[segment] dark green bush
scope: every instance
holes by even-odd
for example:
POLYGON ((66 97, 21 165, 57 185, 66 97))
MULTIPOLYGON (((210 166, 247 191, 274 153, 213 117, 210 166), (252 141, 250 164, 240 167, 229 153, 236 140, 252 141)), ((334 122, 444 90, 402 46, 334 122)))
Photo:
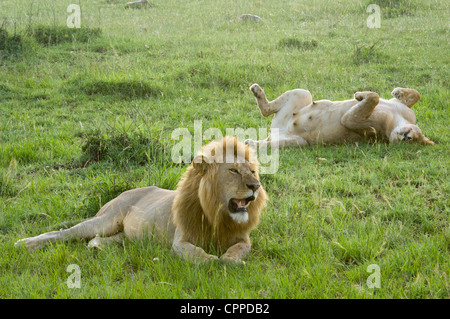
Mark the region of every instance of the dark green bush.
POLYGON ((62 43, 75 41, 78 42, 88 42, 100 36, 101 34, 101 28, 90 28, 86 27, 78 28, 68 28, 67 26, 45 25, 40 25, 32 29, 33 36, 38 43, 45 45, 54 45, 62 43))
POLYGON ((373 0, 368 0, 366 4, 366 8, 370 4, 374 3, 380 6, 381 12, 381 17, 391 18, 406 15, 410 16, 414 14, 416 7, 416 3, 412 0, 378 0, 374 2, 373 0))
POLYGON ((7 173, 3 172, 0 172, 0 197, 12 197, 16 195, 17 194, 17 190, 13 184, 7 173))
POLYGON ((145 165, 151 162, 159 162, 162 156, 168 157, 170 154, 159 140, 155 139, 143 132, 130 132, 120 131, 116 129, 107 133, 99 131, 95 131, 86 135, 82 146, 83 158, 83 162, 92 161, 90 162, 109 161, 121 167, 126 167, 130 165, 145 165))
POLYGON ((356 47, 352 57, 354 65, 358 65, 366 63, 378 63, 383 64, 389 61, 389 56, 385 53, 381 51, 376 48, 376 43, 370 46, 356 46, 356 47))
POLYGON ((77 210, 87 217, 93 216, 99 211, 102 206, 111 200, 115 198, 125 191, 135 188, 135 186, 131 181, 126 180, 122 177, 115 175, 113 175, 106 178, 97 178, 93 183, 93 188, 88 192, 86 196, 77 210))
POLYGON ((148 161, 147 153, 148 147, 151 142, 149 137, 144 136, 141 134, 130 135, 126 132, 114 133, 104 133, 97 131, 86 136, 82 149, 83 153, 90 159, 94 161, 99 161, 108 160, 120 164, 126 164, 130 162, 134 162, 140 165, 145 165, 148 161))
POLYGON ((99 95, 104 96, 113 96, 114 98, 118 98, 126 100, 138 98, 147 98, 160 96, 162 92, 167 93, 167 88, 162 89, 158 83, 150 83, 146 81, 138 79, 133 79, 125 78, 121 75, 113 74, 109 76, 97 79, 91 77, 87 75, 78 76, 66 82, 66 84, 62 90, 67 94, 73 95, 79 94, 91 96, 99 95))
POLYGON ((282 39, 278 42, 278 46, 282 48, 294 48, 302 50, 311 50, 317 47, 319 42, 318 41, 314 39, 304 40, 299 40, 298 38, 294 37, 290 37, 282 39))
POLYGON ((145 98, 159 95, 161 91, 158 87, 154 87, 148 83, 142 81, 134 80, 87 80, 85 79, 81 81, 75 81, 72 83, 74 88, 78 90, 87 95, 119 95, 125 98, 137 98, 135 97, 145 98))
POLYGON ((17 34, 11 35, 5 28, 1 27, 0 30, 0 58, 6 58, 19 55, 23 51, 24 47, 25 40, 23 35, 19 35, 17 34))

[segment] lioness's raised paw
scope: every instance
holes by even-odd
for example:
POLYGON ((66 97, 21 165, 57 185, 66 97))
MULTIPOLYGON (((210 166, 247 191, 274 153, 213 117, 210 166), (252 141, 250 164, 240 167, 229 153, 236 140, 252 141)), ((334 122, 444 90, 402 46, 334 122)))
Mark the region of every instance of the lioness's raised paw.
POLYGON ((411 108, 412 106, 420 100, 420 95, 418 91, 413 89, 403 88, 396 87, 391 93, 391 95, 402 103, 411 108))
POLYGON ((391 95, 399 100, 403 99, 402 98, 402 88, 397 87, 397 88, 394 89, 391 93, 391 95))
POLYGON ((355 92, 354 94, 354 98, 359 101, 361 101, 365 98, 365 94, 362 92, 355 92))
POLYGON ((259 85, 255 83, 256 84, 254 84, 250 86, 250 90, 252 91, 255 96, 255 97, 259 98, 263 96, 264 95, 264 91, 262 89, 259 85))
POLYGON ((377 93, 370 91, 365 91, 361 92, 355 92, 354 97, 356 100, 361 101, 365 100, 367 105, 375 105, 379 103, 379 96, 377 93))

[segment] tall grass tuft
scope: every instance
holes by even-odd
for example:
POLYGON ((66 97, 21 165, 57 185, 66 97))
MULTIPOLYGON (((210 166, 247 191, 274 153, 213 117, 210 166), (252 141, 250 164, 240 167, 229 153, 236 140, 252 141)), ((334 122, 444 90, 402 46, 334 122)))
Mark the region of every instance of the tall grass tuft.
POLYGON ((301 40, 296 37, 288 37, 281 39, 278 43, 278 47, 283 48, 292 48, 302 50, 310 50, 314 49, 318 46, 319 42, 315 39, 301 40))
POLYGON ((389 55, 383 52, 376 48, 377 43, 375 43, 369 46, 361 45, 362 46, 356 45, 352 58, 352 60, 355 65, 359 65, 367 63, 378 63, 382 64, 389 61, 389 55))
POLYGON ((16 57, 22 55, 25 49, 30 46, 30 41, 26 34, 22 33, 15 32, 12 34, 8 31, 4 23, 0 28, 0 61, 3 59, 8 59, 16 57))
POLYGON ((373 0, 369 0, 366 4, 367 7, 370 4, 375 3, 380 6, 382 16, 388 18, 394 18, 400 16, 407 15, 405 16, 410 16, 414 15, 417 5, 413 0, 379 0, 375 2, 373 0))
POLYGON ((138 131, 132 132, 128 132, 117 129, 111 129, 105 132, 98 130, 88 133, 84 137, 84 142, 82 146, 83 160, 88 161, 109 161, 121 167, 126 167, 131 164, 144 165, 150 162, 159 162, 159 158, 165 151, 164 145, 158 140, 153 139, 147 133, 138 131))
POLYGON ((32 29, 32 34, 35 40, 39 43, 47 46, 60 44, 62 43, 75 41, 78 42, 88 42, 100 36, 102 32, 100 28, 91 28, 87 27, 75 28, 69 28, 65 26, 49 25, 38 25, 32 29))

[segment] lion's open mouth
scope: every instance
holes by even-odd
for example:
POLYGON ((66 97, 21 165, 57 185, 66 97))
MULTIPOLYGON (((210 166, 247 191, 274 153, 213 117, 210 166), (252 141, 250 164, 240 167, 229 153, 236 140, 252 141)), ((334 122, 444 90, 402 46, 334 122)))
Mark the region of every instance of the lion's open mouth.
POLYGON ((246 212, 250 202, 256 199, 255 198, 254 196, 250 196, 250 197, 243 199, 230 199, 228 207, 230 212, 233 213, 242 213, 246 212))

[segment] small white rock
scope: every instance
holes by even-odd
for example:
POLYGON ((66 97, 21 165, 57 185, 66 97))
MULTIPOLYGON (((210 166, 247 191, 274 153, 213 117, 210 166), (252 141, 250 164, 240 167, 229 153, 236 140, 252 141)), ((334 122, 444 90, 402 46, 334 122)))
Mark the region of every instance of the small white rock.
POLYGON ((139 1, 135 1, 129 2, 125 4, 125 8, 129 8, 132 7, 137 8, 141 8, 145 6, 152 7, 153 7, 153 4, 152 4, 146 0, 141 0, 139 1))
POLYGON ((258 16, 250 14, 242 14, 240 17, 241 20, 245 20, 254 21, 259 22, 257 21, 262 21, 262 19, 258 16))

